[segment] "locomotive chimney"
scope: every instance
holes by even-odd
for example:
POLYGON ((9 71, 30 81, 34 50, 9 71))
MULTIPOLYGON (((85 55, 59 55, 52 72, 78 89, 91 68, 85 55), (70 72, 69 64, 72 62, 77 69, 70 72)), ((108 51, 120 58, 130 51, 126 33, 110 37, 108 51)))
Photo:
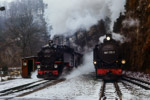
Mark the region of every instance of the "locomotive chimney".
POLYGON ((112 34, 108 33, 107 35, 106 33, 106 37, 108 37, 112 38, 112 34))

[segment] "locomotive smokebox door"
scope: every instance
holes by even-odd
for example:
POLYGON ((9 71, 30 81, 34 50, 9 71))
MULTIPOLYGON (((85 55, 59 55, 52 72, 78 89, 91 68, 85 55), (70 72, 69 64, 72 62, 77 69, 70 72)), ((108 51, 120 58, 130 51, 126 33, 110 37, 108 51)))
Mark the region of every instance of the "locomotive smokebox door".
POLYGON ((37 57, 26 57, 22 59, 22 77, 25 78, 30 78, 31 76, 31 72, 34 72, 36 69, 36 65, 35 64, 37 57))

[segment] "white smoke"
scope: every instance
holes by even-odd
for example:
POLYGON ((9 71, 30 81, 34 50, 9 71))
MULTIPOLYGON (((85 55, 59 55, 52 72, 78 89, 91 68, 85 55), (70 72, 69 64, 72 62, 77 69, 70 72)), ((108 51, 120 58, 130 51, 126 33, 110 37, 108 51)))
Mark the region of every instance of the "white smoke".
POLYGON ((99 38, 100 43, 104 43, 103 42, 106 37, 106 35, 102 36, 99 38))
POLYGON ((120 41, 122 44, 125 40, 125 37, 122 35, 116 33, 112 33, 112 38, 116 40, 116 41, 120 41))
POLYGON ((129 19, 125 19, 122 23, 123 27, 134 27, 134 26, 138 27, 140 22, 138 19, 134 19, 130 18, 129 19))
POLYGON ((83 60, 84 58, 83 64, 78 67, 78 68, 73 70, 73 71, 70 75, 66 76, 66 79, 70 79, 76 77, 77 77, 84 74, 88 74, 92 72, 94 72, 93 58, 93 52, 89 52, 91 53, 87 53, 84 57, 83 60))
MULTIPOLYGON (((122 44, 125 40, 125 37, 122 35, 116 33, 112 33, 112 38, 117 41, 120 41, 122 44)), ((106 35, 102 36, 99 38, 100 43, 104 43, 103 42, 106 37, 106 35)))
POLYGON ((31 78, 34 79, 39 79, 37 77, 37 73, 38 73, 36 69, 35 71, 31 73, 31 78))
POLYGON ((125 8, 126 0, 106 0, 107 2, 108 5, 109 3, 109 7, 111 14, 110 18, 111 20, 110 31, 114 30, 113 29, 114 23, 116 20, 117 19, 120 17, 120 14, 124 14, 125 10, 125 8))
POLYGON ((97 24, 99 20, 104 19, 107 17, 111 19, 110 31, 111 29, 112 31, 113 25, 116 20, 120 15, 120 13, 124 14, 125 9, 124 7, 126 0, 92 0, 94 1, 88 0, 44 0, 45 3, 48 4, 48 7, 45 13, 45 16, 50 26, 51 24, 53 28, 52 34, 51 32, 52 37, 56 34, 72 34, 76 32, 77 30, 82 29, 88 30, 91 26, 97 24))

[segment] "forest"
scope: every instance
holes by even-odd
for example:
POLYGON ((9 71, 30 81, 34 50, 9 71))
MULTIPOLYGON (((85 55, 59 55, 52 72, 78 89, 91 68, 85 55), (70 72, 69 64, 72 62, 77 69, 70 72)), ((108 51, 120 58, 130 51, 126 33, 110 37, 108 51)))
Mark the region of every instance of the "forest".
MULTIPOLYGON (((22 0, 18 1, 10 2, 7 7, 6 5, 5 7, 5 11, 0 11, 0 67, 20 67, 21 65, 21 58, 23 57, 32 56, 36 55, 38 51, 41 47, 43 45, 49 40, 49 35, 47 31, 47 28, 46 23, 44 17, 44 10, 46 6, 46 4, 44 4, 42 0, 22 0), (31 5, 32 3, 32 6, 28 6, 29 4, 31 5)), ((5 6, 4 5, 1 4, 1 6, 5 6)), ((7 2, 3 3, 5 4, 6 3, 7 4, 7 2)))

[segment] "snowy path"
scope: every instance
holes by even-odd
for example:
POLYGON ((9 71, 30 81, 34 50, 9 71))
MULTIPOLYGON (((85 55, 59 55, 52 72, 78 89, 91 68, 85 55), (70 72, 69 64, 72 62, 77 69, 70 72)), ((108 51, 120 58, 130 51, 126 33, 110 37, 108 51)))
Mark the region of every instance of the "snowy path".
MULTIPOLYGON (((131 100, 150 100, 150 90, 146 90, 134 84, 124 81, 124 85, 125 83, 124 87, 125 85, 128 90, 129 92, 130 90, 130 97, 131 98, 133 99, 131 100)), ((128 94, 127 96, 125 94, 124 97, 128 98, 126 97, 128 96, 129 96, 128 94)))
MULTIPOLYGON (((10 100, 43 100, 74 100, 99 100, 101 85, 102 87, 102 80, 96 80, 95 78, 95 74, 93 73, 89 74, 80 75, 73 77, 69 78, 62 82, 55 85, 50 86, 46 88, 33 93, 22 97, 5 97, 6 100, 6 98, 10 100)), ((122 94, 122 100, 149 100, 150 96, 150 91, 146 90, 143 89, 133 84, 126 82, 125 83, 127 84, 123 84, 121 80, 119 83, 118 81, 118 85, 122 94)), ((0 85, 1 90, 4 86, 5 89, 6 87, 9 88, 12 86, 22 84, 29 82, 37 81, 37 79, 16 79, 18 80, 13 80, 6 82, 7 84, 2 83, 0 85)), ((105 95, 109 98, 106 98, 106 100, 110 100, 113 98, 115 99, 117 96, 116 91, 112 83, 108 83, 107 85, 106 83, 106 88, 105 95)), ((0 100, 3 100, 1 98, 0 96, 0 100)))
POLYGON ((41 98, 42 100, 42 98, 46 99, 44 98, 51 99, 57 99, 55 100, 60 99, 67 99, 72 100, 70 99, 77 100, 85 100, 83 99, 90 100, 98 100, 99 96, 99 90, 101 86, 101 82, 97 81, 95 81, 93 77, 87 75, 83 75, 83 76, 76 77, 72 79, 67 80, 64 82, 60 83, 56 85, 45 89, 29 95, 24 97, 27 98, 41 98))

